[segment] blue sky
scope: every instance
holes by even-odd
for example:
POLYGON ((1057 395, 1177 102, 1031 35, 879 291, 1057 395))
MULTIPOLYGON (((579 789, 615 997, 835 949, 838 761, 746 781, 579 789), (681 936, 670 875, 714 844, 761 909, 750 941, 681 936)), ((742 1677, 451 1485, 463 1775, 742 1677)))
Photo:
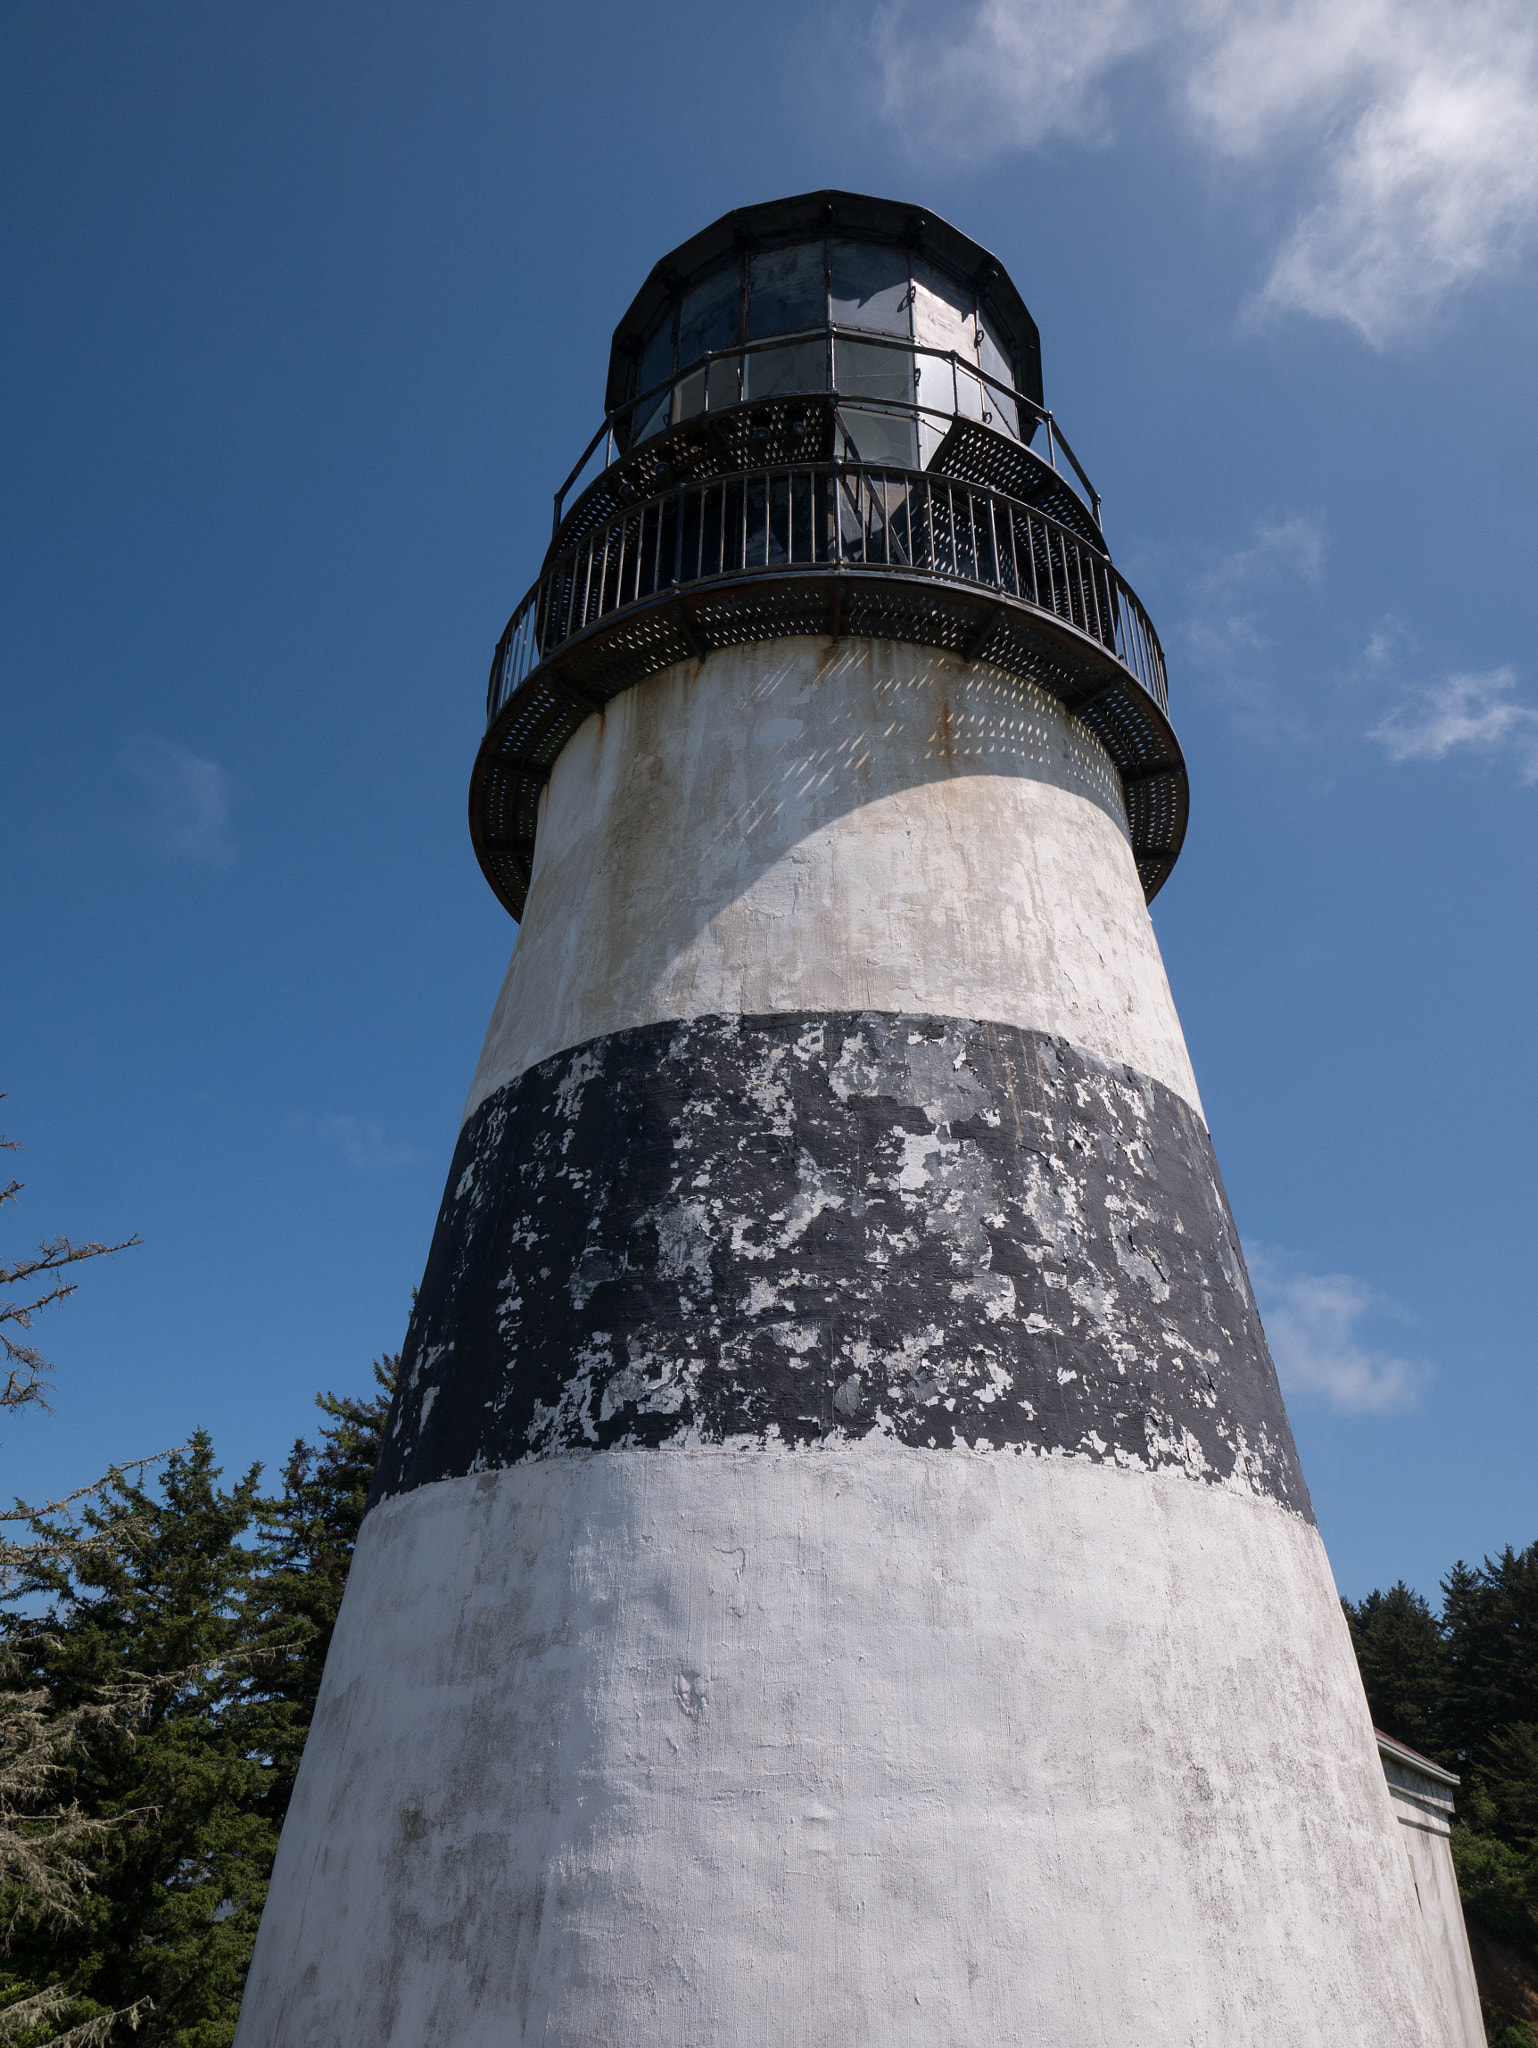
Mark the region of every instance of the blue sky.
POLYGON ((482 1032, 513 933, 470 856, 464 805, 492 643, 539 565, 552 492, 598 420, 609 332, 655 257, 733 205, 827 185, 884 193, 940 211, 1002 258, 1042 327, 1047 396, 1103 493, 1112 548, 1161 629, 1193 785, 1192 831, 1154 915, 1339 1581, 1353 1595, 1402 1574, 1429 1591, 1454 1558, 1538 1537, 1532 1478, 1538 661, 1532 557, 1538 494, 1538 28, 1526 6, 1421 0, 990 0, 990 4, 516 9, 470 1, 232 7, 12 0, 4 16, 5 617, 3 1127, 25 1144, 7 1250, 56 1233, 144 1242, 93 1269, 39 1333, 60 1368, 55 1415, 19 1419, 0 1453, 0 1489, 43 1494, 207 1424, 228 1464, 282 1458, 320 1386, 363 1389, 371 1355, 398 1346, 482 1032))

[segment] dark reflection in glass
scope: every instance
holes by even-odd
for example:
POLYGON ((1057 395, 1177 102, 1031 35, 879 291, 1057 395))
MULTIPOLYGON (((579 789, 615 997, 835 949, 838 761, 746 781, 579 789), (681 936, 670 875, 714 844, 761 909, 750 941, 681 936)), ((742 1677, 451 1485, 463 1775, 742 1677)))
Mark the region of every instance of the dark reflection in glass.
POLYGON ((826 343, 820 338, 748 353, 744 358, 745 384, 744 396, 750 399, 827 389, 826 343))
POLYGON ((906 254, 900 250, 858 243, 834 242, 831 252, 831 290, 832 318, 835 323, 908 337, 911 332, 910 313, 912 298, 906 254))
POLYGON ((680 314, 678 350, 678 361, 681 367, 705 354, 728 348, 737 340, 740 314, 740 266, 734 258, 728 266, 692 289, 683 298, 680 314))
POLYGON ((712 362, 709 366, 707 379, 708 405, 713 410, 735 404, 740 396, 741 359, 734 356, 712 362))
POLYGON ((666 387, 654 398, 644 402, 636 411, 633 440, 638 443, 648 438, 669 424, 672 395, 671 388, 666 387))
POLYGON ((668 378, 673 366, 672 316, 670 310, 662 315, 659 323, 648 338, 641 356, 635 390, 644 392, 668 378))
POLYGON ((750 264, 750 289, 747 336, 755 338, 823 323, 827 318, 824 276, 824 249, 821 241, 800 246, 753 254, 750 264))
POLYGON ((675 420, 680 421, 693 417, 705 409, 706 374, 704 369, 680 380, 676 388, 675 420))

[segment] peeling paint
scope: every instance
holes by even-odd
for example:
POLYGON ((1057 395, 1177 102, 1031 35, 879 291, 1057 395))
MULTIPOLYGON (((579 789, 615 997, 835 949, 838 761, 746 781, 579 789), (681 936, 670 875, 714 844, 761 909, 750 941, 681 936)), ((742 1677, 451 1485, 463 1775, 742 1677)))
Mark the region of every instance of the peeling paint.
POLYGON ((1107 1065, 1064 1040, 995 1023, 868 1013, 700 1019, 630 1030, 543 1062, 483 1104, 462 1133, 412 1329, 378 1495, 566 1450, 734 1442, 811 1446, 882 1432, 915 1448, 1064 1455, 1145 1470, 1166 1468, 1311 1512, 1205 1126, 1181 1096, 1146 1075, 1107 1065))

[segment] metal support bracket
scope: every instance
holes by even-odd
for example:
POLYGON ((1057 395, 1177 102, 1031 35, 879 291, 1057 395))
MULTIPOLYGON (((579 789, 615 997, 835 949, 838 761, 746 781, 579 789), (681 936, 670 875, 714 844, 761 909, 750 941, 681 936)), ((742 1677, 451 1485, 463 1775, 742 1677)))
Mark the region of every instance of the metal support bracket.
POLYGON ((1009 614, 1004 606, 995 606, 989 612, 982 623, 968 636, 961 650, 963 659, 970 663, 979 659, 999 628, 1007 622, 1009 614))
POLYGON ((587 714, 603 715, 605 707, 603 702, 591 696, 578 685, 571 681, 558 669, 552 668, 547 677, 551 687, 587 714))
POLYGON ((667 607, 666 616, 674 626, 696 660, 703 662, 710 650, 700 634, 689 610, 681 601, 676 600, 667 607))

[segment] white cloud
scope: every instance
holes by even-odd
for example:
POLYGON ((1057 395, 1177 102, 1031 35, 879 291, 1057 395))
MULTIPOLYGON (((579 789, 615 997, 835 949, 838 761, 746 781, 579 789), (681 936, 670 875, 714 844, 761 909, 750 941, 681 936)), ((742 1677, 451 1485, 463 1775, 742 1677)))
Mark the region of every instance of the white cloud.
POLYGON ((1230 602, 1281 580, 1296 578, 1316 585, 1323 577, 1327 540, 1323 518, 1317 515, 1297 514, 1257 524, 1253 542, 1222 557, 1197 578, 1192 588, 1203 597, 1218 602, 1230 602))
POLYGON ((1036 147, 1056 133, 1093 141, 1110 137, 1110 117, 1102 89, 1114 65, 1158 42, 1163 29, 1149 0, 981 0, 969 10, 914 9, 909 0, 890 0, 878 10, 875 28, 888 111, 953 155, 977 157, 1003 147, 1036 147), (954 33, 939 25, 960 22, 954 33))
POLYGON ((1315 1275, 1288 1270, 1285 1262, 1261 1251, 1246 1254, 1273 1357, 1286 1394, 1321 1397, 1337 1413, 1385 1415, 1416 1407, 1431 1370, 1424 1364, 1364 1343, 1358 1328, 1368 1316, 1397 1313, 1362 1280, 1346 1274, 1315 1275))
POLYGON ((1392 673, 1401 655, 1415 653, 1418 643, 1409 626, 1395 614, 1386 614, 1370 635, 1362 654, 1362 668, 1369 674, 1383 675, 1392 673))
POLYGON ((129 772, 151 793, 155 834, 167 852, 213 866, 229 866, 236 856, 229 834, 228 776, 221 764, 159 739, 134 742, 124 760, 129 772))
POLYGON ((973 157, 1003 148, 1036 147, 1057 134, 1095 143, 1111 135, 1108 87, 1118 69, 1140 59, 1157 70, 1184 132, 1215 156, 1301 173, 1305 195, 1253 299, 1255 312, 1293 310, 1349 323, 1376 347, 1424 321, 1462 286, 1513 263, 1538 230, 1538 17, 1529 0, 1061 0, 985 0, 951 11, 904 0, 881 0, 875 24, 887 109, 930 146, 973 157))
POLYGON ((1194 657, 1221 677, 1232 693, 1244 699, 1250 713, 1276 724, 1268 693, 1252 672, 1258 659, 1272 644, 1267 628, 1267 604, 1273 590, 1298 581, 1315 586, 1323 579, 1327 542, 1323 520, 1316 515, 1300 514, 1260 523, 1250 544, 1223 557, 1193 579, 1189 587, 1191 608, 1182 633, 1194 657))
POLYGON ((1517 677, 1510 666, 1484 672, 1451 674, 1438 682, 1410 686, 1395 706, 1368 733, 1397 765, 1415 761, 1440 762, 1456 751, 1488 759, 1510 756, 1524 785, 1538 782, 1538 709, 1516 698, 1517 677))

